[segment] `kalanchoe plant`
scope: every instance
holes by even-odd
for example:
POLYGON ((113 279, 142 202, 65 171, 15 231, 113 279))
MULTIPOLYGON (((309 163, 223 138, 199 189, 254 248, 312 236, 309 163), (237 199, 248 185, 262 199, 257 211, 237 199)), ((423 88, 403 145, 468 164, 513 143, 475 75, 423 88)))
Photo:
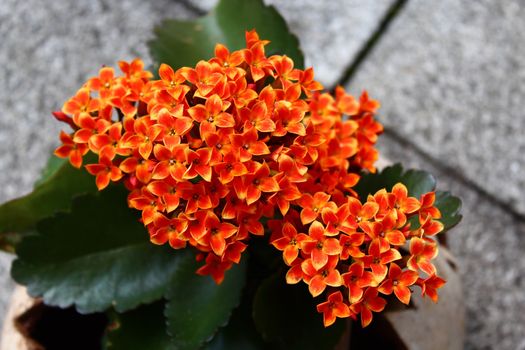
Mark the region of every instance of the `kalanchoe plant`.
MULTIPOLYGON (((394 299, 408 305, 416 286, 421 294, 437 301, 439 288, 445 283, 431 261, 439 254, 436 235, 458 223, 459 200, 445 193, 434 193, 434 178, 421 171, 404 171, 397 165, 378 173, 374 165, 379 156, 374 144, 384 129, 374 116, 380 105, 365 92, 357 99, 338 86, 333 94, 323 91, 311 68, 298 69, 290 56, 266 53, 270 43, 253 30, 245 31, 245 47, 232 50, 218 43, 211 59, 198 61, 194 67, 179 66, 179 57, 166 49, 178 42, 161 30, 152 46, 155 57, 168 61, 160 63, 157 80, 141 61, 119 62, 120 73, 104 66, 96 77, 90 78, 54 117, 69 125, 69 131, 62 131, 56 156, 70 160, 53 167, 32 194, 0 207, 0 230, 17 234, 3 236, 6 248, 16 247, 18 257, 13 266, 13 277, 46 303, 63 307, 74 305, 81 313, 108 312, 112 321, 104 341, 106 348, 152 348, 159 349, 230 348, 244 344, 258 349, 274 343, 286 348, 332 348, 338 341, 342 328, 337 318, 357 318, 364 327, 394 299), (274 326, 285 319, 307 330, 300 341, 274 326)), ((295 39, 287 33, 280 36, 281 50, 297 55, 295 39)), ((225 1, 200 23, 220 18, 236 1, 225 1)), ((269 21, 285 27, 274 10, 254 1, 269 21)), ((236 43, 231 34, 221 39, 236 43)), ((179 26, 172 21, 165 28, 179 26)))

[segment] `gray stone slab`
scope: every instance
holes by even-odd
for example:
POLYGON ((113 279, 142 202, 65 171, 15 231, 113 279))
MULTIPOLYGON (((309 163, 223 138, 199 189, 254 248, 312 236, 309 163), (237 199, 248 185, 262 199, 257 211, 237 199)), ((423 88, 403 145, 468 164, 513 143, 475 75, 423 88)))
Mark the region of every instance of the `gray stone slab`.
POLYGON ((382 102, 381 119, 385 125, 413 141, 423 150, 463 173, 468 178, 525 214, 525 136, 525 115, 523 104, 525 97, 525 7, 521 0, 485 0, 464 2, 455 0, 429 1, 412 0, 394 22, 350 85, 352 91, 357 92, 364 88, 382 102))
MULTIPOLYGON (((95 75, 102 65, 116 66, 118 60, 129 60, 139 56, 149 61, 145 43, 152 34, 152 27, 164 17, 191 17, 192 13, 172 0, 143 1, 139 0, 114 1, 108 0, 85 0, 81 1, 67 0, 42 2, 38 0, 2 0, 0 6, 0 91, 0 105, 2 109, 0 122, 0 203, 30 191, 35 180, 49 155, 58 144, 58 132, 63 125, 55 121, 49 112, 59 109, 64 101, 72 95, 89 76, 95 75)), ((12 286, 8 276, 9 259, 2 257, 0 261, 0 322, 3 317, 5 308, 12 286)))
MULTIPOLYGON (((363 44, 377 27, 378 23, 393 0, 362 1, 354 0, 333 0, 329 1, 309 0, 265 0, 265 3, 274 5, 287 21, 292 32, 299 37, 306 59, 306 66, 313 66, 317 77, 326 87, 330 87, 337 82, 348 64, 355 56, 363 44)), ((215 0, 189 0, 193 5, 202 10, 207 11, 212 8, 218 2, 215 0)))
POLYGON ((434 174, 438 181, 438 190, 448 190, 462 198, 464 220, 448 233, 449 248, 457 259, 462 280, 467 311, 466 320, 466 349, 493 349, 506 350, 525 349, 525 292, 525 254, 525 223, 515 221, 512 216, 493 204, 489 199, 478 194, 432 166, 417 154, 383 134, 379 143, 380 153, 394 162, 401 162, 407 167, 427 170, 434 174))

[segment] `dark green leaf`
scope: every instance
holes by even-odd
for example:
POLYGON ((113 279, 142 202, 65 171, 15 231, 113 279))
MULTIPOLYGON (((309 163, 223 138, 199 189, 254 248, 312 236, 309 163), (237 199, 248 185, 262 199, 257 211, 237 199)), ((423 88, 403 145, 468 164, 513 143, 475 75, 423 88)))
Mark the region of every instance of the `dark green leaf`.
POLYGON ((434 190, 436 186, 436 180, 430 173, 420 170, 416 170, 412 169, 405 172, 400 164, 395 164, 395 165, 387 167, 381 171, 373 174, 364 174, 355 188, 354 188, 357 192, 362 200, 365 200, 368 194, 373 194, 379 190, 385 188, 390 191, 395 184, 399 182, 403 183, 407 187, 409 194, 419 199, 420 195, 434 190))
POLYGON ((437 191, 436 194, 435 206, 441 211, 442 217, 440 220, 444 225, 446 230, 450 229, 456 225, 460 222, 462 218, 461 211, 462 202, 459 198, 452 195, 448 192, 441 191, 437 191))
POLYGON ((261 38, 272 41, 266 48, 267 55, 278 54, 285 54, 293 59, 297 68, 302 68, 304 64, 303 56, 297 39, 289 30, 283 18, 273 6, 266 6, 262 0, 221 0, 215 9, 205 16, 193 21, 179 20, 167 20, 155 29, 156 38, 149 43, 151 53, 157 64, 166 63, 176 69, 185 66, 193 66, 200 60, 207 60, 213 56, 215 45, 221 43, 227 46, 230 50, 237 50, 245 47, 245 31, 256 29, 261 38))
POLYGON ((253 295, 249 293, 244 293, 242 302, 240 306, 234 310, 230 320, 226 326, 219 329, 213 340, 204 347, 205 350, 228 350, 232 349, 255 350, 272 349, 269 344, 265 344, 260 335, 255 328, 254 322, 252 316, 252 305, 253 295))
POLYGON ((107 332, 103 342, 105 350, 170 350, 174 349, 169 337, 166 332, 166 327, 163 313, 164 307, 164 302, 160 301, 153 304, 142 306, 134 310, 122 314, 112 313, 111 328, 107 332))
POLYGON ((68 159, 60 158, 54 155, 52 155, 48 158, 47 162, 42 171, 39 179, 35 182, 34 187, 36 187, 43 183, 47 180, 52 176, 64 166, 64 164, 68 163, 68 159))
POLYGON ((213 337, 219 327, 223 326, 227 323, 234 308, 240 303, 242 290, 246 279, 246 257, 239 265, 235 265, 226 273, 225 280, 218 286, 210 276, 200 276, 195 273, 199 265, 194 261, 185 261, 173 278, 167 296, 168 301, 165 312, 168 326, 168 332, 172 337, 172 342, 180 350, 199 348, 213 337))
POLYGON ((117 311, 124 311, 135 307, 142 303, 152 302, 162 297, 179 261, 190 256, 170 248, 156 246, 149 242, 147 231, 138 220, 138 214, 127 207, 126 202, 127 191, 122 187, 113 186, 95 195, 85 195, 74 200, 70 213, 60 213, 54 217, 43 220, 37 226, 39 235, 27 236, 17 248, 18 259, 13 263, 12 276, 17 282, 27 286, 31 296, 42 296, 47 304, 64 307, 74 304, 80 312, 90 313, 104 310, 113 305, 117 311))
POLYGON ((36 223, 43 218, 50 216, 59 211, 69 210, 71 204, 72 198, 83 193, 94 193, 97 191, 93 177, 83 169, 76 169, 67 162, 61 165, 59 169, 49 170, 47 174, 48 178, 36 185, 32 193, 25 196, 8 202, 0 206, 0 233, 11 232, 21 234, 34 228, 36 223))
POLYGON ((333 325, 327 328, 323 326, 323 316, 316 311, 316 304, 322 302, 319 298, 315 299, 309 294, 308 289, 304 284, 296 285, 287 285, 284 276, 280 274, 276 274, 265 280, 259 288, 254 299, 253 314, 256 327, 266 341, 273 342, 282 349, 320 350, 324 349, 332 350, 340 340, 345 328, 345 320, 339 320, 333 325))

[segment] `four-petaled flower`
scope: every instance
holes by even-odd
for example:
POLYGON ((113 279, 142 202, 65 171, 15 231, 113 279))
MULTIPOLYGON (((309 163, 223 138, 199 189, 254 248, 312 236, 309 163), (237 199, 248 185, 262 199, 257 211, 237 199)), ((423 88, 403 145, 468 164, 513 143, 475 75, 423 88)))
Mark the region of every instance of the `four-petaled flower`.
POLYGON ((318 312, 323 313, 323 318, 324 326, 327 327, 331 325, 335 322, 336 318, 344 318, 349 317, 351 313, 348 305, 343 302, 343 297, 340 291, 338 291, 330 294, 327 301, 317 305, 318 312))

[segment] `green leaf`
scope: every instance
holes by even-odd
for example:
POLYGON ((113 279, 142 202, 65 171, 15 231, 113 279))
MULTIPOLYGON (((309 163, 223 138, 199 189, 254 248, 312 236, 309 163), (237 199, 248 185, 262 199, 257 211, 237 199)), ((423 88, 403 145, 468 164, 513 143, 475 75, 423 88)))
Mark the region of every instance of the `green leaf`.
POLYGON ((423 194, 434 190, 436 186, 436 181, 432 174, 425 171, 412 169, 405 172, 400 164, 395 164, 395 165, 387 167, 380 172, 372 174, 366 174, 362 176, 359 182, 354 189, 358 193, 361 200, 365 200, 369 194, 373 194, 379 190, 385 188, 390 191, 395 184, 399 182, 403 183, 407 188, 410 196, 418 198, 423 194))
POLYGON ((138 214, 127 207, 126 200, 127 190, 119 186, 113 186, 95 195, 85 195, 74 200, 70 213, 60 213, 53 217, 41 221, 37 226, 39 234, 25 237, 17 248, 18 259, 13 263, 12 276, 19 283, 27 286, 30 295, 43 298, 45 303, 66 308, 74 303, 79 312, 88 313, 102 311, 113 305, 118 312, 131 309, 142 303, 152 302, 162 297, 180 260, 191 258, 188 254, 165 247, 156 246, 149 242, 147 231, 138 220, 138 214))
POLYGON ((153 304, 142 306, 134 310, 121 314, 113 313, 110 328, 106 333, 105 339, 103 341, 105 350, 119 350, 123 349, 128 350, 170 350, 174 349, 170 339, 166 332, 165 320, 163 315, 164 305, 164 301, 160 301, 153 304))
POLYGON ((47 162, 42 171, 39 179, 35 182, 34 187, 36 187, 41 184, 43 183, 56 173, 62 166, 68 162, 68 159, 60 158, 54 155, 52 155, 48 158, 47 162))
POLYGON ((0 233, 10 232, 19 234, 20 236, 25 232, 33 229, 38 221, 44 218, 52 215, 59 211, 64 211, 70 209, 72 198, 80 194, 87 193, 95 193, 97 190, 93 176, 92 176, 83 169, 76 169, 67 162, 61 165, 58 169, 49 169, 45 172, 43 181, 38 182, 32 193, 20 198, 12 200, 0 206, 0 233))
POLYGON ((244 293, 242 302, 240 306, 234 310, 230 320, 226 326, 219 329, 213 340, 204 347, 205 350, 228 350, 232 349, 253 350, 262 350, 272 348, 267 344, 265 344, 261 336, 257 331, 252 316, 252 303, 253 295, 248 293, 244 293))
POLYGON ((445 225, 445 230, 449 230, 451 228, 455 226, 461 221, 462 217, 460 213, 462 204, 461 199, 450 194, 450 192, 438 191, 436 193, 435 205, 440 211, 443 217, 439 220, 445 225))
POLYGON ((195 274, 198 264, 194 261, 185 261, 173 279, 167 295, 168 302, 165 311, 168 332, 171 336, 173 344, 180 350, 191 349, 197 349, 212 338, 219 328, 227 323, 234 308, 240 303, 242 290, 246 280, 246 258, 228 270, 222 283, 218 286, 210 276, 202 276, 195 274))
POLYGON ((193 66, 200 60, 207 60, 213 56, 215 45, 221 43, 227 46, 231 51, 240 49, 245 47, 245 31, 255 29, 262 39, 272 41, 266 48, 266 54, 269 56, 273 54, 285 54, 294 60, 296 68, 304 67, 304 61, 298 40, 289 30, 285 21, 273 6, 266 6, 262 0, 221 0, 216 7, 207 15, 192 21, 182 20, 167 20, 155 29, 156 38, 149 42, 151 54, 157 64, 157 68, 160 63, 167 63, 175 69, 185 66, 193 66))
POLYGON ((284 276, 280 274, 275 274, 264 281, 259 288, 254 299, 253 316, 257 330, 261 333, 264 339, 277 345, 282 349, 291 349, 311 350, 333 349, 339 341, 345 329, 345 320, 339 320, 333 325, 327 328, 323 327, 323 319, 316 309, 316 304, 321 302, 320 298, 315 300, 309 293, 306 285, 287 285, 284 276))

